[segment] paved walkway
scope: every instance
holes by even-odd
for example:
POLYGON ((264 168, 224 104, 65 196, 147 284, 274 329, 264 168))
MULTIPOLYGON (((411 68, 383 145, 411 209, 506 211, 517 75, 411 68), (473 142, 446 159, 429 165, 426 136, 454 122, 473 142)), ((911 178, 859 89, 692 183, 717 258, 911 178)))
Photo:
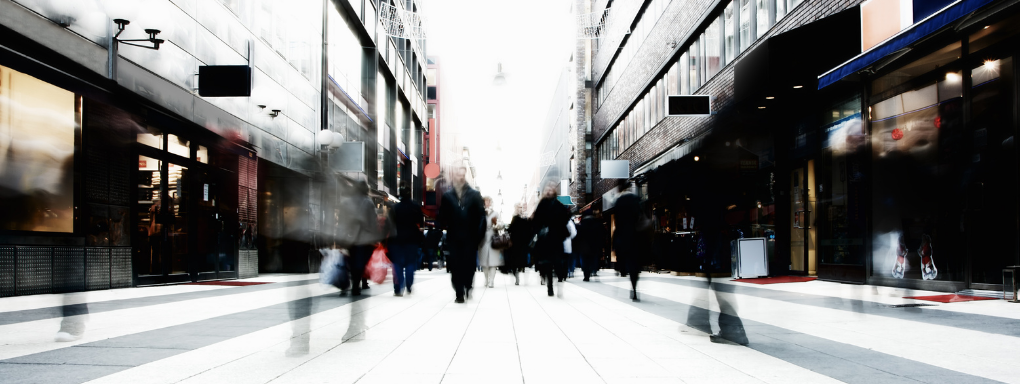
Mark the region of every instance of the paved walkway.
POLYGON ((476 274, 476 292, 466 304, 455 304, 448 273, 419 271, 413 294, 395 298, 389 285, 373 286, 365 297, 340 297, 335 289, 318 285, 315 275, 267 275, 248 280, 272 284, 244 286, 166 286, 0 299, 0 382, 7 383, 520 383, 956 383, 1020 382, 1020 305, 998 300, 899 308, 895 305, 923 303, 901 297, 939 293, 870 286, 844 285, 817 281, 763 286, 719 280, 710 289, 702 279, 644 273, 639 284, 641 302, 629 300, 629 281, 611 275, 584 282, 577 278, 556 286, 557 297, 548 297, 534 272, 522 277, 521 286, 514 286, 512 276, 498 276, 495 288, 481 288, 481 274, 476 274), (64 304, 88 304, 87 331, 79 341, 54 343, 64 304), (709 334, 719 332, 720 306, 724 325, 740 322, 746 334, 747 346, 724 340, 710 341, 709 334))

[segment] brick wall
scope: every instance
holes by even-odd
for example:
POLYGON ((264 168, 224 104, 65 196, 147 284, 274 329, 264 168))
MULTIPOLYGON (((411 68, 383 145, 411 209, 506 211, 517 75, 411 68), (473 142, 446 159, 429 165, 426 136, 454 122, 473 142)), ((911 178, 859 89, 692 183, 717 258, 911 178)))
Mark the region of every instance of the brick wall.
MULTIPOLYGON (((680 48, 686 48, 687 40, 680 41, 695 28, 701 26, 706 11, 718 3, 713 0, 698 0, 684 1, 674 0, 670 4, 604 102, 592 117, 593 146, 597 147, 599 138, 620 119, 649 87, 653 79, 657 79, 670 67, 663 64, 675 62, 681 53, 680 48), (673 49, 667 44, 676 41, 679 45, 673 49)), ((720 119, 720 115, 709 117, 667 117, 650 130, 617 158, 630 161, 631 170, 652 159, 682 139, 698 135, 710 129, 710 125, 720 119)), ((807 0, 785 17, 743 53, 753 51, 762 40, 860 4, 863 0, 807 0)), ((743 54, 724 68, 696 93, 713 95, 713 111, 727 111, 732 103, 735 63, 743 58, 743 54)), ((593 163, 593 193, 596 198, 614 187, 614 180, 603 180, 598 177, 597 167, 593 163)), ((595 62, 593 71, 605 72, 606 68, 595 62)), ((718 15, 713 13, 709 21, 718 15)))

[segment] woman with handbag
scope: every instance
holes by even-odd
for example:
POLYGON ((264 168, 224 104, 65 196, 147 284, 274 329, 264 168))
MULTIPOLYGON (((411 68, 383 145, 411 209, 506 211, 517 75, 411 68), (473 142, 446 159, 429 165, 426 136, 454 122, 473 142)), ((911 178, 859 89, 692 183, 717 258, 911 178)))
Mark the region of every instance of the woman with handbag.
POLYGON ((497 233, 498 223, 498 213, 491 208, 491 198, 487 196, 483 198, 486 215, 486 229, 484 239, 478 250, 478 264, 483 270, 485 277, 485 285, 490 288, 494 288, 494 280, 496 269, 504 264, 503 260, 502 249, 505 245, 501 243, 502 238, 497 238, 496 244, 493 243, 494 237, 499 237, 504 235, 497 233))

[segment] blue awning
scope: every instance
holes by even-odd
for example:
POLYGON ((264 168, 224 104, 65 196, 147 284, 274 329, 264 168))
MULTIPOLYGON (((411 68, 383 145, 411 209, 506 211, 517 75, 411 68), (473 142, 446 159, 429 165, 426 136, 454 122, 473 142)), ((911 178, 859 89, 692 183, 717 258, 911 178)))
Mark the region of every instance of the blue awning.
POLYGON ((923 38, 945 27, 995 0, 960 0, 938 12, 902 31, 896 35, 819 77, 818 84, 818 89, 824 88, 848 76, 856 73, 893 53, 908 47, 923 38))

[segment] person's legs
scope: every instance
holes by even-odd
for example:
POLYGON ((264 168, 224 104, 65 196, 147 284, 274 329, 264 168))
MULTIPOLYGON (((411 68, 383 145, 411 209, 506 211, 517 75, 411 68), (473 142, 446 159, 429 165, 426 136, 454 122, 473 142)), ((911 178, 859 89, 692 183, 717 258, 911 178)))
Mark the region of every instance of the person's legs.
POLYGON ((407 292, 411 294, 415 273, 420 264, 420 263, 416 257, 415 259, 407 262, 405 262, 405 269, 404 284, 407 292))
POLYGON ((391 251, 389 256, 393 269, 393 283, 395 295, 401 295, 404 287, 404 269, 406 265, 406 261, 410 259, 407 254, 406 246, 402 244, 393 244, 389 247, 391 251))
POLYGON ((639 276, 640 270, 640 266, 638 262, 635 261, 628 264, 628 270, 632 287, 632 292, 631 297, 633 301, 638 301, 637 293, 636 288, 639 276))
POLYGON ((363 284, 364 284, 364 270, 374 248, 370 245, 358 245, 352 247, 351 252, 352 253, 350 269, 352 289, 351 290, 353 295, 359 295, 363 284))
POLYGON ((515 285, 519 285, 520 278, 519 277, 520 272, 518 268, 514 268, 513 270, 513 274, 515 278, 515 285))

